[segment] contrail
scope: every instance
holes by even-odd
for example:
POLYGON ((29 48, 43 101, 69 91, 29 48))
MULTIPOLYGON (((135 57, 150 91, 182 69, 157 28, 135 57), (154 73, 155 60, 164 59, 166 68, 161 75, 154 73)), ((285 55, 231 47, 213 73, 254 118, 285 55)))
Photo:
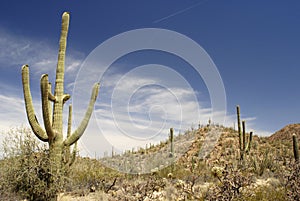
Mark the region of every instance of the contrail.
POLYGON ((161 18, 157 20, 153 21, 153 23, 158 23, 170 18, 183 13, 200 5, 208 1, 209 0, 204 0, 200 2, 198 2, 198 3, 184 9, 178 11, 165 17, 161 18))

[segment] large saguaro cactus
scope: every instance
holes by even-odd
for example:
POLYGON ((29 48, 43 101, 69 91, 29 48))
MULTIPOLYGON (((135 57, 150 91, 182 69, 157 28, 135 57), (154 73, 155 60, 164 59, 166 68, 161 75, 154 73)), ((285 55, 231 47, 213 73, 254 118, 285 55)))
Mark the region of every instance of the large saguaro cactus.
MULTIPOLYGON (((61 34, 59 44, 59 48, 58 61, 56 71, 56 75, 54 95, 51 90, 51 83, 49 83, 47 74, 42 75, 40 85, 41 89, 42 109, 44 125, 44 130, 39 123, 36 117, 31 97, 29 79, 29 68, 27 64, 22 67, 22 80, 26 111, 29 123, 34 133, 40 140, 49 144, 49 151, 51 164, 51 169, 55 171, 59 171, 66 160, 65 155, 70 152, 70 146, 77 142, 77 141, 82 135, 86 128, 93 110, 94 104, 97 98, 100 85, 98 82, 94 85, 88 108, 82 121, 77 129, 71 134, 71 126, 72 106, 69 107, 69 118, 68 134, 66 139, 63 139, 63 106, 70 97, 70 95, 64 93, 64 74, 65 56, 69 23, 70 16, 68 12, 64 12, 62 16, 62 21, 61 34)), ((67 159, 70 166, 72 162, 67 159)))

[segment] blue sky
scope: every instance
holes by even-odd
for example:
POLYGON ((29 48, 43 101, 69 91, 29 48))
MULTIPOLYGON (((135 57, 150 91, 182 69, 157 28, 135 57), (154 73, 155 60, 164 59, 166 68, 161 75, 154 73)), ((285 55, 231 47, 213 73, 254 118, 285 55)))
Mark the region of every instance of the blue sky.
MULTIPOLYGON (((21 83, 21 66, 28 63, 31 68, 31 85, 36 111, 41 117, 39 79, 42 73, 49 73, 50 79, 54 80, 60 30, 61 14, 65 11, 70 11, 71 17, 67 49, 66 73, 66 91, 72 94, 80 69, 90 53, 102 43, 112 37, 130 30, 149 28, 167 29, 184 35, 199 44, 211 58, 219 72, 225 87, 227 112, 225 125, 232 126, 235 119, 235 105, 241 105, 242 118, 247 120, 247 128, 253 130, 259 135, 270 134, 288 124, 299 122, 300 106, 300 63, 299 59, 300 49, 300 2, 295 0, 287 1, 270 0, 262 1, 231 1, 209 0, 198 1, 194 0, 182 1, 89 1, 85 2, 65 1, 56 2, 46 1, 9 1, 0 3, 0 24, 0 125, 4 131, 15 125, 27 125, 21 83)), ((159 123, 165 119, 169 120, 170 125, 178 123, 181 119, 172 119, 176 112, 184 111, 183 126, 197 124, 199 120, 206 123, 210 116, 210 93, 202 79, 185 61, 175 55, 149 50, 141 52, 133 52, 118 59, 109 69, 101 80, 103 85, 96 106, 96 118, 103 128, 97 129, 90 125, 90 132, 102 132, 112 137, 111 133, 117 130, 109 130, 116 122, 104 115, 110 106, 112 90, 120 90, 118 95, 136 85, 126 85, 126 80, 121 79, 126 73, 128 80, 135 80, 143 86, 149 78, 149 75, 135 74, 133 70, 140 66, 154 64, 167 66, 175 70, 188 84, 185 88, 181 85, 169 86, 169 91, 174 92, 177 98, 163 93, 167 90, 159 85, 139 88, 139 93, 133 94, 129 106, 137 106, 128 112, 134 119, 130 122, 141 123, 139 129, 149 126, 150 121, 153 128, 160 127, 159 123), (197 97, 201 112, 200 117, 196 117, 192 112, 194 106, 193 95, 197 97), (121 80, 121 87, 128 86, 125 90, 115 85, 121 80), (175 106, 178 101, 182 101, 179 109, 175 106), (160 102, 164 99, 170 100, 170 102, 160 102), (167 106, 174 106, 174 108, 168 110, 167 106), (194 90, 182 90, 190 87, 194 90)), ((167 79, 172 83, 172 77, 167 73, 157 75, 157 80, 167 79)), ((90 133, 89 140, 84 136, 88 147, 94 139, 90 133)), ((117 108, 122 108, 122 102, 116 102, 117 108)), ((120 120, 124 117, 119 113, 115 113, 120 120)), ((121 146, 124 141, 120 140, 115 146, 121 146)), ((86 93, 90 94, 90 88, 86 88, 86 93)), ((89 95, 81 99, 88 101, 89 95)), ((78 106, 77 111, 85 110, 78 106)), ((127 129, 127 122, 122 121, 127 129)), ((73 100, 77 97, 81 98, 75 94, 73 100)), ((125 97, 121 96, 117 100, 125 97)))

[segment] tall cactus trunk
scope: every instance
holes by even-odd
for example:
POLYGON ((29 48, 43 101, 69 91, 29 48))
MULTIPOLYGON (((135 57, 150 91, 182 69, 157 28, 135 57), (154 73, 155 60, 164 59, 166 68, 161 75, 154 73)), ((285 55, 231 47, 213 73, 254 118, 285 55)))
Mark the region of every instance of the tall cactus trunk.
POLYGON ((58 171, 62 166, 63 142, 63 106, 66 101, 70 98, 70 95, 64 93, 64 76, 65 56, 67 41, 67 37, 69 25, 69 20, 70 18, 69 13, 65 12, 62 16, 61 37, 60 35, 58 60, 56 72, 55 88, 54 97, 55 97, 53 113, 53 123, 52 127, 55 137, 49 141, 50 151, 50 160, 55 163, 53 165, 54 171, 58 171))
MULTIPOLYGON (((97 98, 100 85, 98 82, 94 85, 88 108, 82 121, 77 129, 71 134, 72 107, 70 105, 69 112, 67 138, 63 140, 63 106, 70 97, 70 95, 64 93, 64 74, 65 56, 69 23, 70 16, 68 12, 64 12, 62 16, 62 20, 61 35, 59 45, 58 61, 56 71, 55 89, 53 95, 51 89, 51 83, 49 83, 47 74, 42 75, 41 80, 41 93, 44 128, 42 128, 37 119, 35 113, 30 92, 29 73, 29 68, 27 64, 22 67, 22 80, 25 104, 25 106, 29 123, 34 133, 40 140, 49 144, 49 159, 51 163, 50 166, 51 174, 55 175, 59 174, 66 169, 62 167, 66 165, 71 166, 74 161, 76 153, 76 144, 86 128, 92 113, 95 102, 97 98), (72 157, 70 153, 70 146, 75 144, 72 157), (51 105, 53 105, 53 109, 52 111, 51 105), (67 162, 66 161, 66 157, 68 157, 67 162)), ((53 178, 50 182, 54 182, 53 178)))

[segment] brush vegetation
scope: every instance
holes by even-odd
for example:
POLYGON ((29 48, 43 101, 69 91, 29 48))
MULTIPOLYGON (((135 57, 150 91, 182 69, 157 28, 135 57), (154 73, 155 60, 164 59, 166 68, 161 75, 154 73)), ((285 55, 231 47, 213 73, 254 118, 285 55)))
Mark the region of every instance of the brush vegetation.
POLYGON ((178 138, 188 141, 193 137, 193 142, 185 153, 174 163, 158 171, 147 174, 127 174, 108 168, 103 165, 104 160, 116 161, 129 156, 147 156, 167 147, 169 139, 164 143, 153 145, 146 149, 96 160, 89 158, 77 156, 72 168, 68 170, 68 174, 55 175, 54 180, 57 176, 60 182, 50 186, 48 179, 51 178, 49 167, 48 147, 37 140, 29 128, 16 128, 5 134, 2 147, 3 157, 0 163, 0 200, 48 200, 50 195, 54 192, 58 192, 56 200, 193 200, 299 200, 300 190, 300 165, 294 158, 293 135, 290 133, 290 140, 271 140, 279 136, 264 137, 253 136, 251 150, 241 159, 239 147, 239 132, 231 128, 218 126, 222 133, 212 152, 203 159, 199 159, 198 154, 209 128, 204 126, 196 130, 172 137, 175 143, 178 138))

